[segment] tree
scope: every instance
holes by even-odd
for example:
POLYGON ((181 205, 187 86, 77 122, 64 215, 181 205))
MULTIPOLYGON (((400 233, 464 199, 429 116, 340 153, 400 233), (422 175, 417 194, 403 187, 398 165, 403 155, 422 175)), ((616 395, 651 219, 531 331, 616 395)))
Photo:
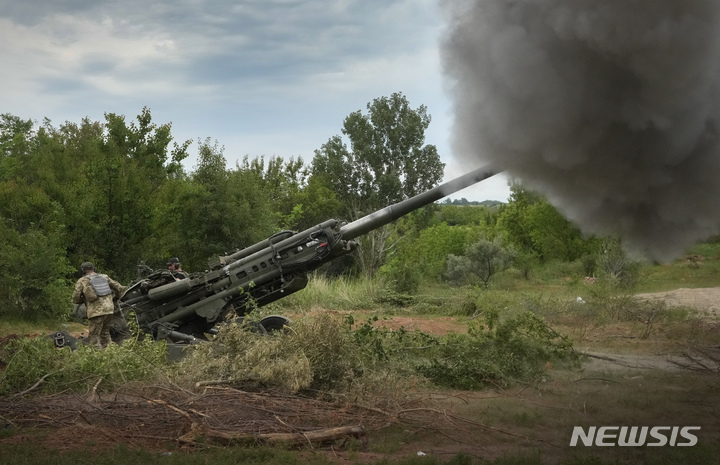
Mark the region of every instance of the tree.
POLYGON ((460 283, 466 280, 469 275, 473 275, 480 279, 485 286, 488 286, 490 278, 497 273, 506 269, 511 265, 514 255, 513 251, 505 248, 497 241, 490 241, 486 239, 480 239, 480 240, 468 246, 462 256, 449 255, 447 263, 447 275, 450 280, 455 283, 460 283))
POLYGON ((28 319, 41 317, 56 316, 67 301, 65 291, 68 285, 67 277, 71 270, 66 255, 66 233, 64 209, 60 203, 48 193, 40 168, 47 170, 53 160, 47 159, 43 164, 38 158, 38 132, 30 120, 24 121, 6 113, 0 117, 0 315, 15 315, 28 319))
POLYGON ((204 269, 209 258, 220 255, 238 248, 246 247, 266 238, 277 230, 278 217, 274 214, 267 194, 263 189, 262 180, 255 171, 238 167, 233 170, 227 169, 224 148, 208 140, 199 143, 198 164, 190 176, 189 181, 175 184, 174 191, 165 191, 165 202, 172 202, 164 212, 166 235, 166 241, 161 245, 168 255, 179 255, 190 270, 204 269))
MULTIPOLYGON (((334 136, 315 153, 312 168, 312 176, 325 176, 340 201, 345 205, 344 212, 350 220, 354 220, 371 212, 420 193, 437 185, 442 178, 444 165, 441 161, 434 145, 425 144, 425 133, 432 119, 424 105, 412 110, 406 97, 400 93, 395 93, 388 97, 378 98, 367 104, 367 114, 357 111, 350 114, 344 121, 342 133, 350 142, 349 149, 342 136, 334 136)), ((383 262, 391 245, 387 243, 393 229, 388 226, 375 231, 360 239, 358 262, 362 270, 369 274, 374 273, 383 262)))
POLYGON ((507 240, 526 256, 534 256, 544 262, 554 260, 573 261, 581 257, 592 248, 592 239, 585 239, 577 226, 569 221, 553 206, 542 196, 524 188, 520 183, 513 183, 511 187, 511 194, 510 201, 498 216, 498 227, 506 233, 507 240))
POLYGON ((175 142, 173 151, 168 149, 171 141, 170 124, 158 125, 151 123, 150 111, 146 107, 137 118, 138 123, 127 124, 123 115, 105 114, 105 132, 99 155, 89 166, 89 177, 91 184, 87 193, 94 196, 96 203, 94 214, 99 236, 95 236, 95 242, 106 262, 107 267, 122 276, 127 277, 134 273, 138 261, 144 257, 147 247, 146 241, 151 240, 153 233, 153 217, 157 211, 156 198, 162 185, 181 170, 181 161, 188 156, 187 150, 190 140, 179 145, 175 142))

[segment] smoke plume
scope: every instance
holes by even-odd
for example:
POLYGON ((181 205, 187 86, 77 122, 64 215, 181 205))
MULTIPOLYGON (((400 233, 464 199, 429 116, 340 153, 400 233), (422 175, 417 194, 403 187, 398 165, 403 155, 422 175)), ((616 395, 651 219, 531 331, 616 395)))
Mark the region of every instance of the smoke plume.
POLYGON ((668 260, 682 253, 688 245, 717 233, 720 225, 720 139, 718 133, 720 110, 720 1, 710 0, 449 0, 442 2, 450 24, 443 43, 443 61, 455 107, 455 132, 453 139, 455 153, 472 158, 475 165, 488 161, 542 194, 587 233, 620 234, 630 247, 658 260, 668 260))

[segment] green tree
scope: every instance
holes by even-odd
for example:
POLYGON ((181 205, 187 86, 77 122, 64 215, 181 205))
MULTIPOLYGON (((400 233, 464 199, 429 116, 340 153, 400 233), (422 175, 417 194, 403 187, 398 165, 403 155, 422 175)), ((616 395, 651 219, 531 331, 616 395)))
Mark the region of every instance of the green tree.
POLYGON ((24 171, 22 165, 25 157, 29 152, 31 142, 34 136, 33 129, 34 125, 32 120, 23 120, 16 116, 9 114, 1 114, 0 119, 0 179, 9 179, 24 171))
POLYGON ((176 142, 172 151, 167 148, 172 140, 169 124, 158 126, 152 123, 149 109, 144 108, 138 119, 137 125, 133 122, 126 124, 124 116, 106 114, 105 137, 98 156, 89 167, 90 190, 95 199, 94 222, 100 235, 94 239, 108 268, 126 277, 134 272, 136 264, 142 259, 152 234, 153 216, 156 211, 156 198, 163 183, 179 172, 181 162, 187 155, 188 140, 179 146, 176 142))
MULTIPOLYGON (((350 114, 344 121, 342 133, 350 142, 350 148, 341 136, 334 136, 315 153, 312 169, 313 176, 325 176, 338 198, 345 206, 345 213, 349 219, 354 220, 371 212, 420 193, 437 185, 442 177, 444 165, 440 160, 436 147, 425 143, 425 134, 431 119, 424 104, 413 110, 403 93, 395 93, 388 97, 378 98, 367 104, 368 113, 364 114, 359 110, 350 114)), ((358 262, 362 270, 369 274, 374 273, 383 262, 392 244, 387 243, 393 232, 393 228, 388 225, 360 239, 358 262)))
POLYGON ((509 243, 513 244, 523 255, 530 257, 535 257, 544 262, 553 260, 572 261, 576 260, 588 252, 593 246, 592 238, 585 239, 578 227, 569 221, 543 197, 538 194, 526 189, 520 183, 513 183, 511 187, 511 194, 509 203, 503 208, 498 218, 498 228, 503 231, 509 243))
POLYGON ((67 278, 71 270, 66 257, 64 213, 62 205, 46 192, 38 169, 45 166, 37 161, 38 133, 32 122, 5 114, 0 119, 0 314, 19 316, 30 319, 57 315, 62 310, 65 299, 64 291, 69 284, 67 278))
POLYGON ((512 263, 514 252, 503 247, 499 241, 490 241, 486 239, 481 239, 465 248, 463 256, 449 255, 447 262, 447 275, 451 282, 458 284, 467 280, 471 274, 480 279, 485 286, 488 286, 491 277, 500 272, 508 268, 512 263))
POLYGON ((325 176, 314 175, 308 178, 307 182, 298 193, 297 204, 301 206, 302 210, 302 215, 297 222, 296 226, 298 230, 304 230, 331 218, 337 218, 341 216, 344 208, 343 204, 338 198, 337 194, 334 192, 331 184, 325 176))
POLYGON ((189 182, 175 184, 176 191, 165 193, 173 202, 164 214, 166 228, 172 229, 166 236, 170 239, 163 248, 170 255, 179 255, 190 271, 205 269, 208 259, 235 249, 246 247, 266 238, 278 230, 277 217, 272 210, 272 204, 263 189, 263 182, 256 172, 238 167, 233 170, 228 169, 223 148, 208 140, 199 143, 198 164, 190 175, 189 182))
POLYGON ((268 199, 282 229, 298 229, 298 225, 302 219, 304 208, 300 199, 300 193, 307 179, 308 171, 302 158, 285 160, 281 157, 274 156, 269 158, 266 163, 265 157, 258 157, 251 160, 246 155, 238 168, 251 173, 257 178, 262 192, 268 199))

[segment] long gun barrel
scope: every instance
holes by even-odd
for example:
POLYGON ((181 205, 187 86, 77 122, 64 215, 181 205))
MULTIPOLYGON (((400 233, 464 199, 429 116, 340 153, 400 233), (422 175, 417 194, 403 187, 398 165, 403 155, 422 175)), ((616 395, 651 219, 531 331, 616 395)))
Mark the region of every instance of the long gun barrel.
POLYGON ((482 167, 415 196, 372 213, 353 222, 342 226, 340 230, 343 239, 350 240, 360 236, 391 222, 411 212, 467 187, 486 179, 496 174, 494 170, 488 167, 482 167))
MULTIPOLYGON (((187 341, 188 337, 177 337, 182 334, 194 337, 202 337, 231 312, 243 317, 251 305, 261 306, 272 302, 304 288, 307 283, 307 274, 328 262, 353 250, 357 244, 352 240, 433 202, 494 175, 492 168, 480 168, 425 192, 372 213, 348 224, 336 219, 330 219, 302 232, 282 231, 265 240, 231 254, 217 257, 209 262, 210 270, 178 281, 166 271, 157 272, 132 286, 121 299, 120 306, 125 314, 134 311, 140 328, 158 338, 164 338, 174 341, 187 341)), ((283 317, 270 317, 268 326, 276 325, 283 317)), ((259 323, 265 327, 264 319, 259 323)))

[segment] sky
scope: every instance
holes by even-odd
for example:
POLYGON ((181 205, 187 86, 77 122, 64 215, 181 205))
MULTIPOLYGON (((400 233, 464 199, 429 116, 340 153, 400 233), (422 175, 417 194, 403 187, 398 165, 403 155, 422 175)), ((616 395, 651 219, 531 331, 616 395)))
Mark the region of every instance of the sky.
MULTIPOLYGON (((0 112, 40 122, 47 117, 56 126, 66 121, 78 123, 84 118, 103 122, 105 113, 123 114, 131 122, 147 106, 157 124, 171 123, 176 141, 193 140, 186 168, 193 169, 199 139, 218 141, 231 168, 245 156, 301 157, 310 163, 316 149, 341 130, 344 118, 354 111, 364 110, 373 99, 402 91, 414 109, 424 104, 432 118, 425 142, 436 146, 445 164, 445 182, 483 164, 482 156, 475 166, 455 156, 452 149, 453 107, 441 66, 440 43, 447 28, 437 0, 158 0, 52 0, 0 0, 0 112)), ((454 194, 450 198, 506 201, 509 194, 506 176, 500 175, 454 194)))

